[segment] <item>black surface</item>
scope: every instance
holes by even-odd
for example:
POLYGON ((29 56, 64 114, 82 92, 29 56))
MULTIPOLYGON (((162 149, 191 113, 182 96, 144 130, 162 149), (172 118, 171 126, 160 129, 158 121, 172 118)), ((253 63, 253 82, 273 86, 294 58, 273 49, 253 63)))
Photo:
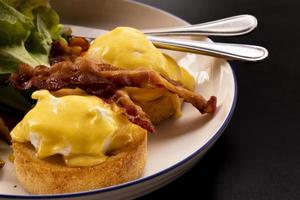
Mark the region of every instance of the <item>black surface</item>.
POLYGON ((257 64, 233 62, 238 84, 238 100, 236 110, 228 127, 221 137, 209 152, 193 169, 177 180, 167 186, 144 197, 141 199, 155 199, 160 198, 164 195, 174 195, 180 199, 241 199, 245 200, 260 199, 296 200, 300 198, 300 133, 299 129, 300 119, 300 66, 299 62, 300 44, 299 40, 300 24, 300 1, 294 0, 168 0, 140 0, 146 3, 166 10, 182 18, 191 23, 198 23, 239 14, 253 14, 259 19, 259 27, 254 32, 247 36, 230 38, 212 38, 216 41, 247 43, 265 46, 270 52, 269 58, 263 62, 257 64))

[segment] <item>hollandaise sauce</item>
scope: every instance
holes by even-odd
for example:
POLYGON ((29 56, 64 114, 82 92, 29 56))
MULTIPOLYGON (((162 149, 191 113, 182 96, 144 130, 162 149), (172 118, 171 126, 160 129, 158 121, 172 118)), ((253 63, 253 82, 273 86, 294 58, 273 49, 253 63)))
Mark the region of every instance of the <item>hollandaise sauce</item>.
POLYGON ((95 39, 86 54, 86 57, 95 61, 108 63, 121 68, 132 69, 142 68, 151 69, 172 80, 180 82, 186 87, 191 90, 195 89, 194 88, 194 80, 192 76, 183 68, 178 65, 172 58, 164 54, 152 44, 142 32, 136 29, 127 27, 119 27, 95 39))
POLYGON ((14 142, 29 142, 35 147, 37 157, 42 159, 57 154, 61 154, 67 166, 89 166, 99 164, 107 159, 106 152, 111 149, 119 148, 131 142, 133 138, 132 135, 136 130, 141 128, 131 122, 124 116, 121 113, 115 105, 107 104, 97 97, 88 95, 70 95, 59 97, 54 96, 46 90, 33 92, 32 98, 37 100, 35 107, 27 113, 22 121, 12 130, 11 135, 14 142))
MULTIPOLYGON (((120 68, 131 69, 144 68, 153 70, 160 73, 163 76, 167 78, 178 82, 188 89, 194 90, 195 84, 194 78, 183 68, 179 66, 175 60, 169 56, 164 54, 152 44, 142 32, 133 28, 125 27, 119 27, 99 37, 92 43, 85 56, 88 58, 100 63, 105 62, 120 68)), ((173 95, 164 89, 156 88, 148 90, 137 88, 138 89, 128 91, 131 97, 138 102, 148 102, 159 98, 163 96, 169 96, 174 105, 175 111, 174 116, 180 116, 181 107, 177 95, 173 95)))

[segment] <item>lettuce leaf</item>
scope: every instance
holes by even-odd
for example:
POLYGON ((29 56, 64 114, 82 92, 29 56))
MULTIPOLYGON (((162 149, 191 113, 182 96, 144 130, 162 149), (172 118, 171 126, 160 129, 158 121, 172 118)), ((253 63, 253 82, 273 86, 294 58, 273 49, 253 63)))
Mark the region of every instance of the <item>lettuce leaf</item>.
POLYGON ((27 39, 31 32, 31 30, 33 26, 32 21, 26 16, 16 10, 12 7, 6 4, 1 0, 0 1, 0 44, 1 46, 10 45, 15 43, 19 43, 22 41, 27 39))
POLYGON ((28 17, 33 20, 35 16, 34 15, 33 11, 37 8, 42 7, 50 7, 49 2, 48 0, 5 0, 7 4, 8 4, 28 17))
POLYGON ((52 40, 57 40, 62 39, 61 35, 60 34, 62 27, 59 23, 59 18, 57 14, 53 9, 45 7, 40 7, 35 10, 34 11, 35 15, 34 24, 35 25, 29 38, 26 42, 26 48, 30 51, 36 53, 43 53, 48 55, 50 51, 51 47, 52 40))
MULTIPOLYGON (((59 24, 59 15, 49 6, 49 0, 0 0, 0 76, 6 77, 11 73, 15 71, 20 63, 25 63, 33 67, 40 65, 44 65, 49 66, 49 55, 52 41, 62 39, 61 35, 62 25, 59 24)), ((5 83, 6 84, 0 84, 0 107, 6 106, 5 107, 14 109, 23 112, 29 111, 28 110, 34 102, 30 102, 28 95, 14 89, 5 83)))
POLYGON ((25 63, 33 67, 40 65, 44 65, 49 66, 49 55, 52 41, 54 40, 63 39, 60 35, 62 27, 59 23, 59 16, 50 6, 48 0, 0 0, 0 74, 15 72, 17 64, 25 63))

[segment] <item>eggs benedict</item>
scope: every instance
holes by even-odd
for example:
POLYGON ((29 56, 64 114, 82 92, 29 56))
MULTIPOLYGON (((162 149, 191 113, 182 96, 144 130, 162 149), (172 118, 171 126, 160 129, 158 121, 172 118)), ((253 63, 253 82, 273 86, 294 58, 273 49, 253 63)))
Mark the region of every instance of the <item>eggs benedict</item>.
MULTIPOLYGON (((194 78, 183 68, 178 65, 175 60, 159 51, 147 38, 141 31, 127 27, 119 27, 99 37, 92 43, 85 56, 85 57, 99 63, 108 63, 119 68, 132 70, 141 68, 145 69, 149 69, 157 72, 164 77, 177 83, 190 90, 194 90, 195 84, 194 78)), ((143 108, 143 109, 150 117, 152 122, 156 123, 172 116, 180 116, 182 100, 175 94, 173 94, 166 90, 160 88, 144 89, 128 87, 126 89, 134 101, 143 108)))
POLYGON ((46 90, 41 90, 33 93, 32 98, 37 100, 36 105, 26 114, 24 118, 11 132, 15 160, 14 161, 17 177, 25 188, 32 193, 58 193, 73 192, 94 189, 108 186, 132 180, 141 176, 146 160, 146 130, 130 122, 122 113, 120 108, 113 103, 106 103, 98 97, 89 95, 83 91, 62 92, 69 95, 63 95, 61 91, 55 96, 46 90))

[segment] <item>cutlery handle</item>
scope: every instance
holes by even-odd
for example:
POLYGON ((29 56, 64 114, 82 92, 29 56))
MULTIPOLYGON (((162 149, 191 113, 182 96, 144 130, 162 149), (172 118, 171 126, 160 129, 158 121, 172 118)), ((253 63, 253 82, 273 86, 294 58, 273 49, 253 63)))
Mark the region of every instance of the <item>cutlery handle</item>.
POLYGON ((168 38, 152 36, 148 36, 148 39, 150 39, 156 47, 166 49, 194 53, 208 55, 216 57, 224 58, 230 60, 250 61, 254 62, 259 61, 264 59, 268 56, 268 52, 265 48, 258 46, 239 44, 219 43, 215 43, 199 41, 179 39, 168 38))
POLYGON ((178 36, 199 35, 206 36, 233 36, 242 35, 250 32, 257 27, 257 20, 254 16, 250 15, 240 15, 218 20, 205 23, 198 24, 179 27, 164 28, 152 29, 143 30, 143 32, 150 35, 165 36, 175 35, 178 36))

